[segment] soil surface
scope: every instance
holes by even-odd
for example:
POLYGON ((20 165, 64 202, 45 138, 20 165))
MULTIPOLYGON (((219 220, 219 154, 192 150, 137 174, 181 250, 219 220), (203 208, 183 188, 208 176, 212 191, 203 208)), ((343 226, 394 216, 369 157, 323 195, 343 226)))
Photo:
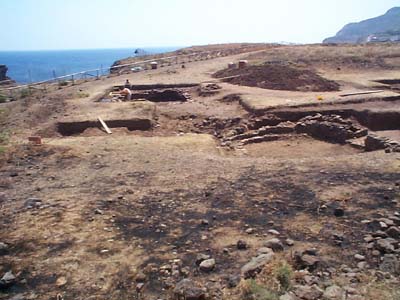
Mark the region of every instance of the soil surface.
MULTIPOLYGON (((185 52, 207 50, 226 51, 226 55, 178 64, 136 73, 112 74, 108 77, 33 90, 27 95, 13 96, 16 101, 0 104, 0 299, 59 300, 81 299, 138 300, 260 300, 269 299, 320 300, 398 300, 400 293, 400 94, 394 90, 371 95, 340 97, 342 93, 364 92, 376 88, 378 79, 390 80, 378 85, 388 90, 397 82, 400 65, 390 64, 400 46, 330 46, 310 45, 294 47, 263 45, 240 51, 227 51, 236 45, 215 45, 181 50, 185 52), (306 70, 312 70, 340 83, 341 92, 284 91, 221 82, 212 75, 232 62, 247 59, 256 71, 261 62, 274 60, 287 63, 311 54, 314 60, 305 61, 306 70), (124 84, 128 78, 140 99, 126 100, 107 98, 111 90, 124 84), (337 70, 336 62, 347 62, 349 57, 356 57, 351 61, 384 60, 386 66, 358 64, 337 70), (27 141, 30 136, 42 136, 43 145, 35 145, 27 141), (110 126, 112 134, 106 133, 98 117, 110 126), (252 101, 257 103, 256 109, 246 104, 252 101)), ((292 73, 286 68, 277 70, 271 81, 284 86, 292 73)), ((303 81, 289 81, 293 89, 304 88, 303 81)), ((263 82, 267 73, 255 74, 254 82, 263 82)))

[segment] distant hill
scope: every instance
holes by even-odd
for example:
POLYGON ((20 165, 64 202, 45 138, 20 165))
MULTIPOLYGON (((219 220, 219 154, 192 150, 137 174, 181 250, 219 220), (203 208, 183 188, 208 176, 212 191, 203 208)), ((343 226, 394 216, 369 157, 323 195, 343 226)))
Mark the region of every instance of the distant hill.
POLYGON ((328 38, 323 41, 325 43, 351 43, 374 42, 379 42, 400 41, 400 7, 394 7, 385 14, 381 16, 356 23, 351 23, 347 25, 333 37, 328 38))

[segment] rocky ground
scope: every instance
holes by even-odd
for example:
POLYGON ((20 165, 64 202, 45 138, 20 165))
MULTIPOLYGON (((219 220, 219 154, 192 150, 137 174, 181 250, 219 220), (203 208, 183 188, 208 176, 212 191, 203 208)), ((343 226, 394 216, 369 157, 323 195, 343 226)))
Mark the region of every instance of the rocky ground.
MULTIPOLYGON (((320 60, 308 67, 330 80, 338 78, 341 91, 328 93, 275 91, 221 82, 211 76, 232 62, 247 58, 250 64, 267 61, 280 50, 268 48, 203 61, 199 61, 132 74, 114 75, 104 79, 37 92, 1 107, 0 121, 8 138, 0 142, 4 148, 0 163, 0 299, 242 299, 246 300, 335 299, 400 299, 400 151, 399 96, 395 89, 375 95, 340 97, 341 93, 367 91, 377 84, 372 76, 364 86, 357 77, 337 74, 336 59, 333 64, 320 60), (109 92, 128 78, 134 85, 134 96, 131 102, 109 97, 109 92), (43 145, 32 145, 26 141, 29 135, 42 135, 43 145), (114 133, 107 135, 96 120, 101 115, 114 133), (283 105, 288 97, 297 105, 283 105), (247 106, 253 98, 257 105, 247 106)), ((306 46, 304 52, 327 50, 326 57, 333 51, 348 53, 348 47, 306 46)), ((375 79, 389 79, 386 67, 374 66, 375 79)), ((378 56, 390 50, 373 48, 378 56)), ((299 48, 290 48, 286 51, 298 53, 299 48)), ((287 59, 285 51, 280 60, 287 59)))

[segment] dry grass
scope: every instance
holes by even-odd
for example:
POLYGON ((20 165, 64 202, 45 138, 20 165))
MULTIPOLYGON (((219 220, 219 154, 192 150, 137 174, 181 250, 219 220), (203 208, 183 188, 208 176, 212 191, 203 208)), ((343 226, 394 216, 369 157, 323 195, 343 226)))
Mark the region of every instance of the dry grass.
POLYGON ((82 92, 78 92, 77 94, 77 98, 87 98, 91 95, 88 93, 82 92))
POLYGON ((367 288, 366 299, 377 300, 400 300, 400 288, 397 286, 393 286, 393 284, 389 284, 384 282, 379 283, 377 282, 372 282, 367 288))
MULTIPOLYGON (((10 138, 10 134, 8 130, 6 130, 2 127, 1 129, 0 127, 0 155, 5 152, 5 147, 8 143, 10 138)), ((0 124, 2 124, 5 120, 8 114, 8 112, 4 109, 0 109, 0 124)))
POLYGON ((275 292, 269 290, 269 289, 253 280, 248 280, 241 284, 241 299, 244 300, 277 300, 279 299, 279 295, 275 292))

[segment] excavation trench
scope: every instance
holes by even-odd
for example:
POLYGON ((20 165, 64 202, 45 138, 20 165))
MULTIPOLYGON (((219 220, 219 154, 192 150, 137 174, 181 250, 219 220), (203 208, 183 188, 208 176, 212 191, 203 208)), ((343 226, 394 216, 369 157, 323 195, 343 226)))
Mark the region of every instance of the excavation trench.
MULTIPOLYGON (((182 84, 141 84, 131 85, 131 90, 135 91, 138 90, 147 90, 162 89, 187 88, 196 87, 200 85, 196 83, 184 83, 182 84)), ((122 85, 116 85, 118 86, 114 86, 114 90, 119 90, 124 88, 124 86, 122 85)))
POLYGON ((352 109, 332 109, 324 110, 314 109, 316 110, 298 111, 291 110, 285 111, 286 110, 276 111, 270 111, 269 114, 275 116, 276 118, 267 119, 258 121, 257 127, 261 127, 267 125, 277 124, 280 122, 287 121, 296 122, 305 117, 316 114, 329 115, 339 115, 344 118, 354 118, 362 125, 373 131, 392 130, 400 130, 400 111, 382 111, 384 112, 365 110, 360 111, 352 109))
POLYGON ((190 93, 192 89, 199 86, 198 84, 162 84, 140 85, 131 85, 131 95, 129 100, 124 96, 119 96, 119 92, 124 89, 124 86, 115 86, 111 89, 107 91, 103 96, 98 99, 99 102, 111 102, 128 101, 145 100, 153 102, 184 102, 190 99, 190 93))
MULTIPOLYGON (((184 103, 198 92, 198 84, 153 84, 151 85, 132 85, 131 101, 136 101, 140 99, 164 104, 157 104, 157 117, 147 119, 143 118, 104 120, 109 128, 124 128, 138 135, 149 136, 174 136, 187 133, 196 134, 208 134, 213 135, 220 145, 227 148, 236 149, 251 144, 265 144, 272 142, 278 145, 283 140, 290 140, 307 135, 315 139, 330 143, 345 144, 354 139, 365 137, 369 131, 395 131, 400 130, 400 111, 390 109, 399 102, 398 97, 372 101, 365 108, 364 103, 351 103, 317 106, 303 106, 286 108, 277 108, 262 112, 252 112, 241 117, 230 118, 218 117, 207 117, 201 114, 190 114, 180 115, 175 112, 167 102, 181 101, 187 112, 192 103, 184 103)), ((100 130, 84 132, 89 128, 102 129, 102 125, 96 120, 74 122, 58 122, 58 131, 62 136, 78 135, 83 133, 87 135, 98 135, 103 134, 100 130)), ((104 97, 110 98, 114 95, 111 91, 120 91, 122 86, 116 86, 105 93, 104 97)), ((128 132, 115 130, 116 134, 128 132)), ((127 101, 118 98, 116 102, 127 101)), ((108 101, 103 102, 114 102, 113 98, 108 101)), ((217 101, 214 105, 222 105, 217 101)))
MULTIPOLYGON (((79 121, 75 122, 58 122, 57 127, 59 133, 64 136, 68 136, 75 135, 83 133, 86 129, 91 128, 95 128, 102 129, 103 127, 99 121, 79 121)), ((120 120, 107 120, 106 123, 109 128, 126 128, 130 131, 139 130, 148 130, 152 128, 152 123, 150 119, 136 119, 120 120)))

